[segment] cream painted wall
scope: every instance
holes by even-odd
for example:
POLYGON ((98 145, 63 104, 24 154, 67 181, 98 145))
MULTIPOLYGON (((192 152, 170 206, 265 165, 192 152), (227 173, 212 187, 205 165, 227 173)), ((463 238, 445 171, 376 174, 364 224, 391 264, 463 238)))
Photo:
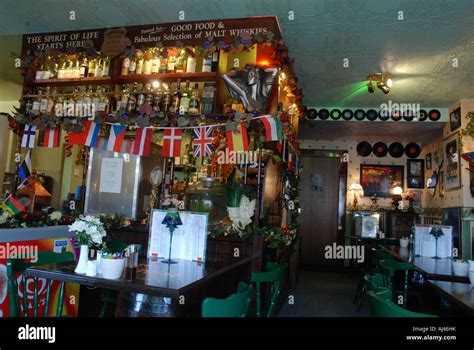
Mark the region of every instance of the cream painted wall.
MULTIPOLYGON (((10 172, 15 171, 15 169, 12 157, 12 145, 14 140, 13 133, 9 131, 8 120, 4 117, 0 117, 0 193, 3 193, 3 188, 4 176, 5 172, 10 172)), ((13 106, 17 106, 19 105, 18 101, 0 101, 0 112, 5 113, 9 113, 13 110, 13 106)), ((6 84, 0 83, 0 100, 2 97, 2 91, 8 88, 13 88, 17 85, 17 89, 21 92, 21 86, 17 84, 6 84)))
MULTIPOLYGON (((367 141, 371 143, 380 142, 378 141, 385 142, 388 146, 391 142, 395 142, 398 140, 393 140, 381 138, 375 139, 366 139, 358 141, 346 140, 348 141, 340 140, 331 141, 319 140, 300 140, 300 149, 333 150, 347 150, 349 154, 348 177, 348 187, 353 183, 360 181, 360 164, 394 165, 399 165, 404 166, 404 185, 406 190, 407 181, 406 178, 406 165, 407 157, 395 158, 388 155, 382 158, 378 158, 372 154, 368 157, 360 157, 357 153, 356 149, 357 145, 360 141, 367 141)), ((391 207, 391 198, 379 198, 378 204, 382 207, 391 207)), ((369 197, 364 197, 359 199, 359 205, 368 207, 371 205, 371 201, 369 197)), ((351 193, 347 195, 347 205, 351 207, 353 200, 353 194, 351 193)), ((418 159, 423 159, 425 155, 421 154, 418 159)))

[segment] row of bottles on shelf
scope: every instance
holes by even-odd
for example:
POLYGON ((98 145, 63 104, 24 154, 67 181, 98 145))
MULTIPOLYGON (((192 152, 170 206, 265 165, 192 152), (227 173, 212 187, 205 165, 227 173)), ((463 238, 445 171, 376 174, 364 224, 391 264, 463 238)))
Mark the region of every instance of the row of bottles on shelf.
POLYGON ((29 93, 24 96, 26 112, 36 115, 48 115, 79 117, 89 117, 95 115, 105 115, 109 112, 110 100, 106 87, 102 86, 97 86, 95 92, 92 86, 83 86, 77 87, 71 92, 59 91, 57 87, 48 87, 32 89, 29 93))
POLYGON ((212 114, 213 110, 216 87, 215 83, 204 83, 201 90, 198 83, 191 84, 189 80, 183 85, 179 79, 177 83, 167 84, 159 84, 155 87, 151 84, 142 84, 138 83, 123 85, 121 89, 114 92, 107 91, 106 87, 98 85, 95 91, 91 85, 75 87, 70 92, 70 88, 65 88, 59 92, 58 87, 34 88, 25 95, 26 112, 36 115, 81 116, 90 116, 93 110, 97 115, 104 115, 113 110, 124 113, 131 113, 138 112, 146 114, 164 112, 174 113, 183 115, 212 114), (115 109, 111 105, 111 95, 116 98, 115 109), (142 109, 146 103, 149 108, 142 109))
MULTIPOLYGON (((132 57, 127 57, 122 60, 121 71, 121 75, 146 75, 164 73, 184 73, 207 72, 216 72, 218 64, 218 50, 212 53, 208 53, 198 57, 195 49, 159 48, 151 48, 147 50, 136 50, 132 57), (202 60, 202 65, 200 71, 197 67, 198 58, 202 60)), ((92 57, 80 52, 79 54, 60 55, 55 57, 50 56, 41 64, 38 67, 35 74, 35 80, 39 81, 53 79, 63 79, 82 78, 86 77, 93 78, 104 78, 110 76, 110 57, 99 55, 92 57)))
POLYGON ((50 56, 44 63, 40 65, 35 74, 35 80, 37 81, 53 79, 66 79, 90 77, 91 78, 105 78, 110 76, 110 58, 106 56, 100 56, 92 57, 85 54, 77 54, 73 55, 61 55, 54 58, 50 56))
POLYGON ((215 83, 204 83, 201 96, 200 95, 199 83, 190 84, 189 80, 183 85, 179 79, 176 84, 160 84, 155 88, 150 84, 145 84, 144 89, 142 84, 133 84, 123 85, 120 97, 117 99, 116 110, 122 112, 130 113, 135 110, 140 111, 144 104, 150 106, 152 111, 156 113, 161 112, 166 112, 184 115, 209 114, 213 112, 214 99, 216 86, 215 83))
MULTIPOLYGON (((145 51, 137 50, 132 57, 127 57, 123 59, 121 69, 121 75, 144 75, 164 73, 192 73, 199 72, 196 67, 198 57, 194 49, 176 48, 151 48, 145 51)), ((202 64, 200 72, 216 72, 218 65, 218 51, 206 54, 202 58, 202 64)))

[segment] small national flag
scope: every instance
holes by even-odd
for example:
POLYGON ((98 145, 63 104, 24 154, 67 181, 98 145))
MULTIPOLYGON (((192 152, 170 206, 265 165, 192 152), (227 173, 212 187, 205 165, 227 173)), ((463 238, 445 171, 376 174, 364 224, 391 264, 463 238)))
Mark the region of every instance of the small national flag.
POLYGON ((68 143, 71 145, 78 144, 82 144, 91 147, 95 147, 98 137, 101 126, 95 123, 90 121, 86 121, 85 127, 83 131, 79 132, 73 132, 69 133, 69 139, 68 143))
POLYGON ((126 130, 126 126, 125 126, 118 124, 113 124, 110 131, 110 135, 108 141, 108 148, 107 146, 108 151, 119 152, 120 152, 124 138, 126 130))
POLYGON ((182 129, 178 128, 169 128, 164 130, 162 153, 162 157, 180 157, 181 151, 182 133, 182 129))
POLYGON ((228 150, 238 152, 247 151, 249 150, 248 145, 248 140, 247 131, 246 127, 245 122, 240 122, 240 123, 235 130, 226 132, 228 150))
POLYGON ((23 134, 21 147, 28 148, 34 148, 35 146, 36 132, 37 127, 33 125, 26 125, 23 134))
POLYGON ((29 177, 25 179, 20 183, 22 184, 18 185, 17 190, 17 191, 22 189, 28 185, 29 181, 29 177))
POLYGON ((39 136, 39 140, 38 145, 44 147, 50 148, 54 148, 59 147, 59 138, 60 130, 58 126, 54 127, 56 128, 49 128, 44 131, 40 131, 39 136))
POLYGON ((7 197, 2 206, 3 209, 11 212, 15 215, 22 212, 26 210, 26 208, 19 202, 14 198, 12 194, 8 197, 7 197))
POLYGON ((149 127, 147 127, 143 129, 137 127, 136 134, 132 153, 136 155, 149 157, 148 156, 150 155, 151 147, 151 143, 153 131, 153 129, 149 127))
POLYGON ((288 168, 290 169, 294 169, 296 165, 297 160, 297 156, 293 148, 294 147, 289 146, 288 159, 288 168))
POLYGON ((195 136, 193 140, 194 154, 195 157, 210 157, 212 152, 211 145, 212 147, 212 132, 213 126, 202 126, 204 127, 195 128, 194 131, 195 136))
POLYGON ((264 125, 266 134, 266 140, 269 141, 278 141, 283 139, 283 136, 281 123, 279 119, 277 118, 272 117, 271 115, 266 115, 268 116, 264 116, 260 119, 264 125))
POLYGON ((26 154, 25 158, 21 164, 18 168, 18 174, 21 180, 22 179, 23 180, 29 178, 31 175, 31 150, 28 150, 27 154, 26 154))

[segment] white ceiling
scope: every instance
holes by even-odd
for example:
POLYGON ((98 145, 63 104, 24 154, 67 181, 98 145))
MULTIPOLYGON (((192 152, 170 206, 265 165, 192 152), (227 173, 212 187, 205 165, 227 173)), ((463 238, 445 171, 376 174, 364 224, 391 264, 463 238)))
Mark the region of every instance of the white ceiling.
MULTIPOLYGON (((414 103, 432 107, 447 107, 459 98, 474 98, 474 0, 236 0, 134 0, 46 0, 42 1, 12 0, 2 0, 0 6, 0 34, 18 34, 177 21, 179 11, 185 11, 185 20, 196 20, 220 18, 235 18, 262 15, 275 15, 279 17, 286 42, 290 49, 291 56, 295 58, 296 70, 305 95, 304 104, 311 106, 355 106, 376 107, 390 99, 395 102, 414 103), (380 91, 370 96, 361 83, 370 72, 386 71, 393 75, 394 85, 391 94, 383 95, 380 91), (76 21, 70 21, 68 13, 72 10, 76 11, 76 21), (294 11, 294 21, 288 18, 289 11, 294 11), (398 20, 399 11, 403 11, 404 21, 398 20), (343 67, 344 58, 349 59, 349 67, 343 67), (453 67, 453 58, 458 59, 459 67, 453 67)), ((1 56, 9 55, 8 48, 3 46, 1 56)), ((4 78, 5 70, 0 70, 0 79, 4 78)))

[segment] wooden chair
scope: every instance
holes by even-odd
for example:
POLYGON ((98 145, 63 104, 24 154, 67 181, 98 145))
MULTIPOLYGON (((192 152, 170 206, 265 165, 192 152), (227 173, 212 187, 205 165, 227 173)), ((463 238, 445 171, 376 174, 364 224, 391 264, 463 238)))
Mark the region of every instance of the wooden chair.
POLYGON ((261 272, 253 272, 251 275, 251 281, 256 283, 256 316, 261 317, 261 283, 270 283, 270 305, 267 312, 266 317, 273 317, 275 313, 276 309, 276 304, 281 291, 282 287, 287 275, 288 269, 288 264, 283 264, 267 263, 266 268, 267 271, 261 272))
MULTIPOLYGON (((16 275, 22 273, 23 305, 23 317, 29 317, 28 312, 27 277, 24 271, 30 267, 74 261, 74 255, 72 252, 58 253, 51 251, 39 251, 37 262, 28 262, 21 259, 7 259, 6 264, 7 268, 8 288, 10 304, 10 317, 19 317, 21 312, 20 307, 20 301, 18 293, 18 285, 16 275)), ((65 282, 60 282, 57 306, 56 311, 56 317, 62 316, 65 288, 65 282)), ((52 280, 46 279, 46 293, 44 311, 43 317, 48 317, 52 280)), ((38 278, 34 276, 33 316, 38 318, 38 278)))
POLYGON ((250 286, 242 282, 240 282, 237 289, 237 292, 224 299, 209 298, 205 298, 202 303, 202 312, 201 310, 202 317, 245 317, 247 313, 251 299, 252 294, 250 286))

